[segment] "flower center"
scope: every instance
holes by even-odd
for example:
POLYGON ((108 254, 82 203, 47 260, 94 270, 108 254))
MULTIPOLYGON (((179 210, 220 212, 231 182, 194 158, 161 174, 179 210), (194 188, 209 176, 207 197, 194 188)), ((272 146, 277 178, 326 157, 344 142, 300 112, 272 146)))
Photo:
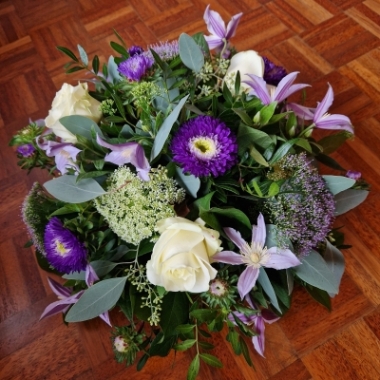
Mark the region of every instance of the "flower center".
POLYGON ((64 257, 70 250, 65 247, 59 240, 57 240, 55 241, 56 247, 56 251, 60 256, 64 257))
POLYGON ((227 292, 227 288, 225 282, 220 280, 221 279, 216 279, 211 282, 209 291, 210 291, 211 294, 218 297, 222 297, 227 292))
POLYGON ((250 246, 247 241, 240 251, 242 255, 242 259, 244 263, 257 269, 266 264, 270 257, 270 255, 266 252, 268 251, 267 247, 262 247, 260 243, 256 242, 252 242, 250 246))
POLYGON ((189 146, 190 150, 194 155, 200 159, 204 160, 208 160, 212 158, 218 154, 219 150, 217 149, 217 145, 214 139, 209 137, 193 137, 189 142, 189 146))

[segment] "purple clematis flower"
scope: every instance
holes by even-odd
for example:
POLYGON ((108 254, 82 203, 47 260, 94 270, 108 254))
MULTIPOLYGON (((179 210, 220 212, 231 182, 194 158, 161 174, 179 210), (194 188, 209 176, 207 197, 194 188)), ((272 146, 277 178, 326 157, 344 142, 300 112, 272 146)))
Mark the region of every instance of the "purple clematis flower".
POLYGON ((130 142, 119 144, 111 144, 106 142, 97 135, 97 142, 100 146, 108 148, 113 151, 105 156, 105 160, 119 166, 126 164, 132 164, 136 169, 138 173, 139 178, 145 181, 149 181, 149 176, 150 166, 148 160, 146 159, 143 147, 139 144, 135 142, 130 142))
POLYGON ((351 133, 354 133, 353 127, 349 118, 346 116, 339 114, 330 114, 327 112, 333 101, 334 97, 333 91, 331 86, 332 85, 328 84, 329 88, 323 100, 318 104, 316 108, 311 108, 299 105, 295 103, 287 103, 287 109, 292 111, 299 117, 304 120, 312 120, 313 124, 308 127, 312 128, 314 127, 323 129, 338 130, 345 130, 351 133))
POLYGON ((211 35, 205 37, 209 47, 211 50, 217 48, 222 49, 228 40, 234 36, 237 27, 241 17, 243 13, 235 14, 231 19, 226 28, 225 23, 218 12, 210 10, 210 5, 208 5, 205 11, 204 16, 204 20, 206 24, 207 28, 211 35))
MULTIPOLYGON (((63 286, 54 280, 48 277, 49 284, 53 292, 57 295, 59 300, 54 302, 47 306, 40 317, 40 320, 47 317, 61 313, 59 312, 66 313, 71 305, 75 304, 83 294, 84 290, 82 290, 75 294, 71 296, 72 288, 67 287, 63 286)), ((110 323, 108 311, 99 315, 100 318, 112 327, 111 323, 110 323)))
POLYGON ((99 280, 99 278, 90 263, 88 264, 87 265, 85 271, 85 281, 88 287, 91 287, 94 283, 94 282, 99 280))
POLYGON ((352 179, 356 181, 360 179, 361 177, 361 172, 352 170, 348 170, 345 175, 348 178, 352 179))
MULTIPOLYGON (((264 357, 265 343, 264 331, 265 331, 265 322, 270 324, 275 322, 281 318, 273 313, 268 309, 262 309, 259 313, 254 315, 248 316, 240 312, 234 311, 233 314, 245 324, 249 326, 252 325, 254 326, 254 330, 257 335, 252 337, 252 342, 255 349, 260 355, 264 357)), ((246 300, 252 310, 258 310, 258 307, 254 304, 249 296, 246 296, 246 300)), ((234 317, 230 314, 228 317, 231 322, 236 323, 234 317)))
POLYGON ((216 254, 212 257, 214 262, 220 262, 235 265, 240 265, 244 264, 247 266, 240 276, 237 284, 239 293, 242 300, 248 294, 255 285, 259 275, 259 271, 261 267, 273 268, 278 270, 293 267, 301 264, 300 260, 288 249, 280 249, 276 247, 272 247, 268 249, 264 246, 266 238, 266 230, 263 215, 260 213, 258 217, 257 224, 252 226, 252 239, 250 245, 242 238, 240 233, 232 228, 225 228, 224 231, 230 239, 240 250, 240 254, 230 251, 223 251, 216 254))
POLYGON ((77 155, 81 150, 77 148, 70 143, 62 143, 54 141, 49 140, 45 140, 42 135, 37 137, 36 141, 39 148, 45 151, 46 155, 49 157, 55 157, 55 162, 58 170, 63 174, 67 173, 68 169, 70 168, 74 169, 78 174, 80 168, 75 164, 77 155))
POLYGON ((264 79, 255 75, 251 74, 246 74, 252 79, 249 81, 243 81, 247 84, 253 89, 248 94, 258 97, 264 105, 268 105, 273 102, 281 102, 293 93, 311 85, 305 84, 298 84, 292 85, 297 76, 299 72, 294 72, 287 75, 281 79, 277 87, 272 86, 268 86, 264 79))

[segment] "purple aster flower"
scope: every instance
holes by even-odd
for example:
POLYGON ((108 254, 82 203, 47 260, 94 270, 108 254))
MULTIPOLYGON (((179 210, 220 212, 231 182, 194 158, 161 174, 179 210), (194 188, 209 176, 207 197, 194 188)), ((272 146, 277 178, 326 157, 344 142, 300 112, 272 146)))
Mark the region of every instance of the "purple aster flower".
POLYGON ((153 64, 151 60, 143 55, 134 55, 119 64, 118 71, 128 79, 132 81, 140 81, 142 77, 146 74, 153 64))
MULTIPOLYGON (((271 324, 275 322, 280 318, 268 309, 263 309, 257 314, 247 316, 241 312, 233 311, 234 317, 231 313, 228 317, 230 321, 236 324, 234 316, 239 319, 245 324, 249 326, 254 326, 254 332, 258 335, 252 336, 252 343, 255 349, 260 355, 264 357, 265 343, 264 330, 265 332, 265 326, 264 322, 271 324)), ((245 298, 252 310, 259 310, 257 306, 252 302, 251 298, 247 295, 245 298)))
POLYGON ((17 153, 26 158, 31 157, 35 151, 36 150, 32 144, 28 143, 26 144, 24 144, 17 147, 17 153))
POLYGON ((222 251, 211 257, 214 262, 220 262, 235 265, 241 265, 245 263, 246 267, 240 276, 237 285, 239 293, 242 299, 248 294, 255 285, 259 274, 259 269, 262 267, 273 268, 278 270, 293 267, 301 264, 298 258, 288 249, 280 249, 277 247, 272 247, 268 249, 265 247, 266 233, 266 229, 264 219, 261 212, 257 220, 257 225, 252 225, 252 235, 251 244, 248 244, 241 236, 239 232, 232 228, 224 228, 225 233, 229 238, 240 250, 240 254, 230 251, 222 251))
POLYGON ((226 27, 225 23, 219 13, 215 11, 210 10, 210 5, 208 5, 205 11, 204 16, 204 20, 206 24, 207 28, 211 35, 205 37, 206 40, 210 49, 222 49, 228 41, 229 39, 233 37, 236 31, 238 24, 243 13, 240 13, 233 16, 226 27))
POLYGON ((267 58, 266 57, 262 57, 264 61, 265 66, 264 73, 264 79, 266 83, 272 85, 277 86, 279 83, 287 74, 286 70, 282 67, 276 65, 267 58))
POLYGON ((45 229, 44 240, 44 245, 46 254, 46 258, 51 265, 57 270, 62 273, 68 274, 77 271, 85 270, 87 265, 87 251, 83 243, 82 244, 71 231, 64 227, 60 219, 56 217, 52 217, 49 221, 45 229))
POLYGON ((103 140, 97 135, 97 143, 101 146, 108 148, 113 151, 105 156, 104 160, 115 164, 119 166, 130 163, 135 167, 138 174, 139 178, 145 181, 149 181, 149 176, 150 166, 148 160, 146 159, 143 147, 139 144, 135 142, 130 142, 119 144, 112 144, 108 143, 103 140))
POLYGON ((360 179, 361 177, 361 172, 352 170, 349 170, 347 171, 345 176, 348 178, 353 179, 356 181, 360 179))
POLYGON ((197 177, 201 177, 211 175, 215 177, 223 174, 237 162, 237 152, 238 148, 236 138, 228 127, 219 119, 208 116, 198 116, 181 125, 177 133, 174 136, 170 148, 173 154, 173 160, 181 166, 184 172, 190 173, 197 177))
POLYGON ((131 46, 128 50, 128 54, 129 53, 131 57, 137 55, 139 55, 143 53, 143 48, 139 46, 135 45, 131 46))
POLYGON ((247 74, 251 80, 243 82, 249 85, 252 89, 249 94, 258 97, 264 105, 268 105, 273 102, 281 102, 295 92, 306 87, 311 86, 307 84, 293 84, 299 72, 294 72, 287 75, 282 79, 280 81, 277 87, 269 86, 269 89, 264 79, 258 76, 251 74, 247 74))
POLYGON ((161 42, 149 46, 149 50, 143 53, 143 55, 147 57, 150 61, 151 59, 152 65, 154 62, 154 58, 150 50, 150 49, 154 51, 163 61, 167 61, 172 59, 178 56, 179 54, 179 45, 177 40, 174 40, 170 42, 161 42))

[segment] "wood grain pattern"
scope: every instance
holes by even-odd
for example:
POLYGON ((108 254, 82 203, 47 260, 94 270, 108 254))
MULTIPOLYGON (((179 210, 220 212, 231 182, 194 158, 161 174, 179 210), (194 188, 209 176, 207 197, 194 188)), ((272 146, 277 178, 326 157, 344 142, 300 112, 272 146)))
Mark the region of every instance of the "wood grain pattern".
MULTIPOLYGON (((180 32, 194 33, 207 30, 203 21, 203 11, 208 3, 227 20, 236 13, 244 13, 233 41, 238 50, 254 49, 291 71, 300 71, 299 81, 312 84, 306 91, 307 104, 313 106, 325 95, 328 82, 333 85, 335 97, 332 112, 349 115, 356 128, 356 137, 337 152, 334 157, 346 168, 361 171, 373 189, 366 203, 337 219, 336 226, 344 226, 350 248, 345 251, 346 269, 339 294, 333 299, 331 312, 315 303, 303 289, 296 289, 292 301, 292 310, 277 323, 266 326, 266 360, 255 353, 247 339, 256 369, 249 368, 241 356, 235 356, 225 338, 226 330, 212 338, 216 346, 213 352, 225 362, 225 368, 218 370, 202 366, 199 378, 203 380, 215 379, 328 380, 380 379, 380 135, 380 2, 373 0, 209 0, 54 0, 8 0, 0 2, 0 167, 0 312, 0 380, 7 380, 110 380, 185 379, 187 368, 192 359, 190 352, 171 353, 166 359, 154 357, 140 373, 133 367, 127 368, 114 361, 109 338, 111 329, 99 319, 68 326, 63 325, 61 315, 38 322, 42 310, 56 298, 48 286, 45 273, 38 269, 32 250, 22 247, 27 240, 26 230, 20 218, 20 206, 33 181, 45 182, 47 175, 36 170, 28 176, 17 167, 17 159, 8 145, 10 137, 32 119, 45 118, 55 93, 64 82, 74 84, 84 76, 80 72, 68 77, 62 71, 67 60, 55 47, 59 45, 75 49, 79 42, 90 55, 98 54, 103 63, 112 52, 109 43, 114 40, 113 27, 131 45, 147 45, 176 38, 180 32)), ((121 314, 113 312, 110 317, 113 323, 122 323, 121 314)))

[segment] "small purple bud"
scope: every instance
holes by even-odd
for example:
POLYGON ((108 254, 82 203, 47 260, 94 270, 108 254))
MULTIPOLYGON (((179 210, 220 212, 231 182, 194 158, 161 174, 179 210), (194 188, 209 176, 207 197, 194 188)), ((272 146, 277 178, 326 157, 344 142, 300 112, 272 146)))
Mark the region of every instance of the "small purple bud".
POLYGON ((128 50, 128 54, 129 53, 131 57, 136 55, 140 55, 144 51, 142 47, 135 45, 131 46, 128 50))
POLYGON ((33 145, 29 143, 26 144, 22 145, 21 145, 17 147, 17 153, 21 155, 26 158, 31 157, 35 151, 35 149, 33 145))
POLYGON ((347 177, 356 181, 361 178, 361 172, 356 171, 352 170, 348 170, 346 173, 346 177, 347 177))

